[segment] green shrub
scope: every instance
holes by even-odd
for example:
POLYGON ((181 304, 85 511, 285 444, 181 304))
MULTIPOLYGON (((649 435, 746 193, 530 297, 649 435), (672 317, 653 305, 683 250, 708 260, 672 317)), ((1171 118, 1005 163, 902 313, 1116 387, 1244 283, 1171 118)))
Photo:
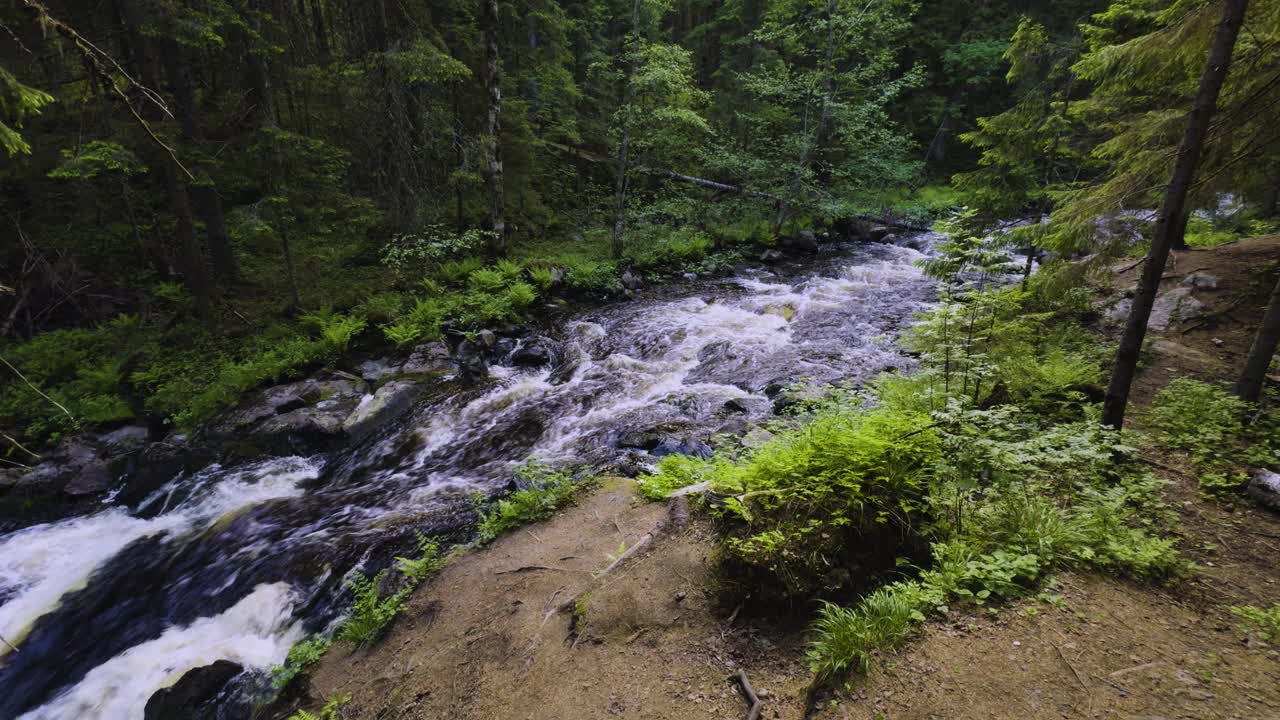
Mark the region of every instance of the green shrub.
POLYGON ((385 569, 371 579, 366 578, 363 574, 356 573, 348 583, 353 593, 353 603, 350 615, 337 632, 337 637, 360 647, 368 645, 379 639, 404 606, 412 589, 408 587, 402 589, 385 598, 380 598, 380 587, 386 575, 385 569))
POLYGON ((401 572, 414 587, 444 567, 447 561, 442 552, 439 542, 432 538, 419 534, 417 538, 419 557, 415 559, 397 557, 396 561, 401 572))
POLYGON ((807 656, 811 670, 817 674, 819 682, 826 682, 852 671, 864 672, 869 668, 872 651, 891 649, 900 645, 909 637, 915 626, 915 617, 923 618, 918 610, 891 588, 883 588, 870 594, 857 607, 847 608, 828 603, 824 603, 813 625, 814 639, 808 647, 807 656))
POLYGON ((273 686, 276 690, 284 689, 298 676, 308 671, 310 667, 319 661, 331 646, 331 640, 322 636, 317 635, 308 638, 296 644, 291 648, 283 665, 272 668, 270 672, 273 686))
POLYGON ((1145 418, 1162 446, 1187 451, 1200 474, 1200 488, 1206 495, 1223 497, 1237 494, 1247 479, 1242 467, 1253 465, 1266 465, 1276 462, 1279 445, 1276 438, 1277 420, 1274 412, 1258 414, 1248 426, 1243 421, 1252 408, 1223 388, 1188 378, 1180 378, 1171 382, 1157 394, 1145 418))
POLYGON ((323 707, 318 715, 301 709, 289 717, 288 720, 341 720, 341 706, 350 701, 350 695, 340 695, 328 701, 323 707))
POLYGON ((480 510, 481 520, 478 530, 479 543, 487 544, 511 529, 550 517, 557 509, 571 502, 582 489, 591 485, 591 481, 582 480, 576 481, 567 469, 554 470, 531 461, 517 471, 525 487, 493 503, 486 509, 480 510))
POLYGON ((1239 631, 1245 636, 1269 645, 1280 641, 1280 603, 1268 609, 1259 608, 1255 606, 1232 607, 1231 612, 1242 620, 1239 626, 1239 631))

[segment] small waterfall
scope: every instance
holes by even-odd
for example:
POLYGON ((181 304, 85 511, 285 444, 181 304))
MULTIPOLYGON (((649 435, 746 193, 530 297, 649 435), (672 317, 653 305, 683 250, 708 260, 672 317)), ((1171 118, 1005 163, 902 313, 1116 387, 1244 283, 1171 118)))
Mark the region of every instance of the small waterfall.
MULTIPOLYGON (((705 439, 718 432, 738 433, 770 417, 776 389, 794 382, 822 383, 861 378, 912 364, 896 347, 897 332, 934 301, 933 285, 914 264, 925 254, 905 245, 841 247, 803 270, 786 273, 757 268, 727 280, 702 283, 676 296, 616 304, 571 319, 560 330, 567 360, 558 368, 520 369, 497 366, 489 389, 421 405, 396 430, 369 444, 330 457, 278 458, 231 468, 212 466, 190 478, 178 478, 134 509, 112 507, 90 516, 37 526, 0 538, 0 635, 22 649, 15 654, 0 642, 0 718, 106 720, 138 718, 149 696, 190 670, 224 658, 261 672, 282 661, 291 643, 331 622, 343 611, 342 576, 357 566, 373 572, 411 545, 414 533, 462 527, 471 521, 470 495, 497 491, 511 480, 514 468, 533 455, 546 462, 606 465, 654 460, 623 437, 646 429, 705 439)), ((908 238, 915 247, 929 247, 930 236, 908 238)))

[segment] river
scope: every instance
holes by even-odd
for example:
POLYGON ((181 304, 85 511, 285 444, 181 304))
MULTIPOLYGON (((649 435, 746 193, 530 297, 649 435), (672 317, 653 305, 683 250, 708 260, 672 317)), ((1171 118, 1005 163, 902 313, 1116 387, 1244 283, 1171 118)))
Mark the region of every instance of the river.
POLYGON ((290 646, 310 633, 333 628, 349 600, 342 582, 354 568, 374 572, 411 547, 416 532, 462 532, 474 519, 471 496, 507 487, 519 465, 532 455, 544 462, 636 467, 654 459, 627 439, 628 433, 657 427, 696 444, 719 432, 738 435, 772 417, 775 389, 790 382, 820 383, 871 377, 886 369, 908 369, 912 361, 896 348, 897 333, 934 300, 934 285, 915 267, 934 238, 919 234, 896 243, 826 246, 814 261, 786 269, 745 268, 735 277, 697 282, 582 313, 558 328, 569 360, 553 370, 493 366, 493 381, 479 390, 420 404, 404 421, 368 442, 329 456, 276 458, 233 467, 212 466, 190 477, 180 477, 135 507, 106 506, 98 513, 0 535, 0 635, 21 650, 0 643, 0 718, 7 720, 131 720, 142 717, 147 698, 191 670, 225 658, 249 669, 227 694, 226 717, 235 717, 249 697, 265 688, 265 671, 283 661, 290 646))

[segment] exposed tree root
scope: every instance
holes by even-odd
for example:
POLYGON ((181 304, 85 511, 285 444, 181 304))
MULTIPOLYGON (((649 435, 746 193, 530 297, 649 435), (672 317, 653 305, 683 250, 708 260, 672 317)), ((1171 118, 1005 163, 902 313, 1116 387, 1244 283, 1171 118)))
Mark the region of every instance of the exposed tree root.
POLYGON ((758 720, 763 712, 763 703, 751 685, 747 676, 745 670, 739 669, 738 672, 727 679, 731 682, 735 682, 739 685, 742 692, 748 701, 750 705, 747 715, 747 720, 758 720))
POLYGON ((688 502, 686 496, 672 497, 668 502, 666 516, 655 524, 652 529, 595 576, 595 582, 587 589, 570 597, 558 605, 555 609, 548 613, 547 618, 557 613, 573 612, 580 599, 592 591, 601 579, 613 572, 669 531, 682 529, 687 523, 689 518, 688 502))

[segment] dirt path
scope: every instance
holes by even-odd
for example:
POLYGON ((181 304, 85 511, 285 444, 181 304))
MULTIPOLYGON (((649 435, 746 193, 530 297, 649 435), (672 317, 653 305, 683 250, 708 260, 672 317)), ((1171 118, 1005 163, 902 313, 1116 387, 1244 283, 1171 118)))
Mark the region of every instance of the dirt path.
POLYGON ((310 692, 316 700, 351 693, 344 719, 555 720, 567 718, 745 718, 746 704, 726 678, 734 668, 746 667, 756 688, 777 697, 767 717, 798 717, 809 678, 794 639, 779 639, 734 626, 712 613, 708 595, 713 545, 709 524, 695 516, 688 526, 604 578, 584 602, 576 638, 570 635, 570 614, 554 613, 554 607, 593 585, 593 575, 648 531, 665 512, 662 505, 640 503, 630 482, 614 479, 550 521, 516 531, 483 550, 461 557, 415 594, 408 608, 381 643, 366 652, 336 646, 313 673, 310 692))
MULTIPOLYGON (((554 519, 520 530, 457 560, 419 591, 381 644, 362 652, 337 645, 311 675, 309 707, 340 694, 352 695, 341 716, 347 720, 500 720, 745 718, 747 705, 726 677, 741 666, 766 700, 765 718, 800 719, 809 682, 800 633, 761 630, 712 607, 714 536, 708 521, 695 515, 689 525, 598 582, 592 577, 663 517, 663 506, 639 503, 629 482, 612 480, 554 519), (595 585, 571 634, 571 615, 554 611, 555 606, 595 585)), ((1246 646, 1234 629, 1230 606, 1280 602, 1280 518, 1245 504, 1224 504, 1199 498, 1194 477, 1182 459, 1160 454, 1171 501, 1182 515, 1181 550, 1200 567, 1196 578, 1165 588, 1137 585, 1086 574, 1062 573, 1040 599, 1029 598, 990 615, 965 610, 931 623, 903 651, 883 657, 880 669, 825 699, 814 717, 872 719, 1187 718, 1280 719, 1280 660, 1246 646)), ((1241 365, 1266 292, 1256 273, 1280 256, 1280 236, 1178 254, 1168 284, 1192 272, 1214 274, 1220 286, 1195 291, 1209 314, 1165 332, 1135 386, 1135 404, 1142 406, 1171 379, 1184 375, 1223 380, 1241 365)))

